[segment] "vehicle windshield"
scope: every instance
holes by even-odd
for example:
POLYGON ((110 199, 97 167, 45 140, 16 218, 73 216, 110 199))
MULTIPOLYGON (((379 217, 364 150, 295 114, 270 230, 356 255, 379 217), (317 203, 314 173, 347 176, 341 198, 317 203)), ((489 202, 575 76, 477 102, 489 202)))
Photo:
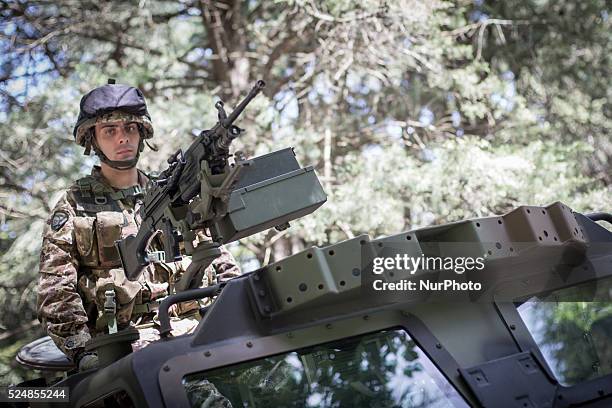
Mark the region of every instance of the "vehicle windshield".
POLYGON ((206 406, 211 403, 237 407, 436 407, 468 407, 452 386, 406 333, 398 329, 364 335, 241 364, 186 376, 183 381, 192 407, 206 406))
POLYGON ((518 311, 558 381, 565 386, 573 385, 612 373, 612 304, 608 301, 567 301, 565 300, 583 298, 586 291, 595 299, 603 299, 603 294, 612 295, 612 279, 608 278, 593 284, 587 284, 552 292, 544 297, 534 297, 518 306, 518 311))

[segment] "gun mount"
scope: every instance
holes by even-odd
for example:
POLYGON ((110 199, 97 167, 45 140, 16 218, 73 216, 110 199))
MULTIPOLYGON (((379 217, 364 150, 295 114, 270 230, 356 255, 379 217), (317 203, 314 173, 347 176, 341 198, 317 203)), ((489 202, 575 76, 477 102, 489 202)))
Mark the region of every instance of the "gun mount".
MULTIPOLYGON (((138 233, 117 241, 117 247, 126 276, 131 280, 136 280, 142 271, 154 258, 147 248, 153 237, 161 230, 164 252, 156 252, 155 258, 170 261, 180 260, 179 241, 184 243, 185 251, 202 270, 220 254, 219 246, 276 226, 285 226, 290 221, 310 213, 326 202, 326 196, 312 167, 300 168, 292 149, 285 149, 248 160, 239 155, 231 164, 229 148, 232 141, 244 131, 233 124, 246 107, 266 85, 263 81, 258 81, 249 93, 228 117, 220 100, 215 106, 218 112, 218 122, 213 128, 203 131, 184 152, 181 148, 168 159, 169 165, 147 191, 140 211, 142 220, 138 233), (197 231, 209 231, 212 241, 193 246, 197 231)), ((184 275, 176 288, 181 291, 199 286, 196 268, 192 268, 184 275)))

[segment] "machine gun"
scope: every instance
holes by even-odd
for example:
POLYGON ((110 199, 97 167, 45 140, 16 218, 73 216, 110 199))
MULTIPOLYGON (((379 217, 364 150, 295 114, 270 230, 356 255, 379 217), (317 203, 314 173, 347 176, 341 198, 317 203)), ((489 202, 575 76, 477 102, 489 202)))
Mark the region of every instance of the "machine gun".
POLYGON ((285 149, 248 160, 241 154, 236 154, 231 164, 229 146, 244 130, 233 124, 245 108, 266 85, 260 79, 232 113, 227 116, 222 100, 214 104, 218 112, 218 122, 213 128, 203 131, 184 152, 181 148, 168 159, 168 168, 163 171, 147 190, 140 212, 142 220, 138 234, 126 237, 116 243, 126 275, 131 280, 136 280, 144 268, 150 263, 156 261, 172 262, 180 259, 179 242, 183 241, 186 254, 192 256, 192 265, 177 284, 177 290, 184 290, 197 286, 203 270, 220 254, 219 246, 272 227, 285 227, 289 221, 312 212, 326 201, 326 196, 311 166, 300 169, 292 149, 285 149), (164 251, 147 251, 150 241, 161 231, 164 251), (197 238, 197 232, 202 230, 210 232, 211 242, 203 242, 193 245, 197 238))

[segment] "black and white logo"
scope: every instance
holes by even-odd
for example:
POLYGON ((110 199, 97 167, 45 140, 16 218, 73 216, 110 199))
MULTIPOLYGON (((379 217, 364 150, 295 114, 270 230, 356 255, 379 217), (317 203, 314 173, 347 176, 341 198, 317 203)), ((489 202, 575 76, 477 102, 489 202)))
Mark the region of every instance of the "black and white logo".
POLYGON ((68 219, 68 215, 66 212, 62 211, 58 211, 53 214, 51 221, 51 227, 53 231, 57 231, 61 229, 68 219))

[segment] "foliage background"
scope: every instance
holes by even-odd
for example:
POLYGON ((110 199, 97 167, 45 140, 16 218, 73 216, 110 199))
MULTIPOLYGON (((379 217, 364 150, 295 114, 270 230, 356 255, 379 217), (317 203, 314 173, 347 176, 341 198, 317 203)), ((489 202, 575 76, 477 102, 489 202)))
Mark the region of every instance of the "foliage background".
POLYGON ((213 105, 218 98, 234 104, 259 77, 269 84, 239 123, 249 131, 236 146, 250 156, 293 145, 301 164, 314 164, 330 198, 326 205, 285 232, 262 233, 231 248, 247 271, 309 245, 334 242, 365 232, 374 236, 471 217, 499 214, 521 204, 544 205, 559 200, 579 211, 610 210, 612 144, 610 114, 611 27, 608 2, 602 0, 583 2, 537 0, 482 1, 348 0, 207 1, 203 0, 76 1, 0 0, 0 353, 0 381, 13 383, 28 375, 11 361, 19 347, 42 333, 35 317, 36 278, 41 229, 58 195, 73 180, 88 173, 96 158, 83 156, 71 135, 81 95, 112 77, 143 89, 153 118, 159 152, 146 151, 141 164, 147 170, 155 170, 170 153, 189 143, 194 132, 212 126, 216 120, 213 105))

